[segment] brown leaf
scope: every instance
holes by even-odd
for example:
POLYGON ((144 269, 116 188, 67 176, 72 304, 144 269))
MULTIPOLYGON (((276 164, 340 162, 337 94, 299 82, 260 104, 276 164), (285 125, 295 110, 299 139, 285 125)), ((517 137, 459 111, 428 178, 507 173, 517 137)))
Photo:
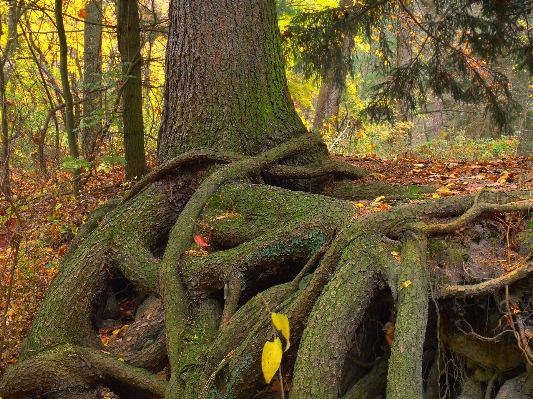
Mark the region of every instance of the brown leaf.
POLYGON ((198 235, 194 236, 194 241, 202 250, 206 250, 210 245, 214 229, 215 228, 211 227, 209 235, 206 237, 201 236, 203 235, 198 235))

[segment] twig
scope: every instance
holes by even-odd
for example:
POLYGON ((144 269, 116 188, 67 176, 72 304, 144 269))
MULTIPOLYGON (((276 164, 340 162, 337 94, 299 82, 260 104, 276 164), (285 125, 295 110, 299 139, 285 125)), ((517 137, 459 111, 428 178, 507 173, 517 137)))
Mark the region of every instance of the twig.
POLYGON ((497 342, 501 336, 502 336, 506 333, 513 332, 512 330, 505 330, 493 337, 485 337, 476 333, 472 327, 467 321, 463 319, 463 322, 467 324, 470 329, 470 332, 465 332, 462 328, 458 326, 458 330, 462 332, 463 334, 472 336, 477 339, 484 342, 497 342))
POLYGON ((500 371, 496 371, 487 384, 486 390, 485 397, 484 399, 490 399, 492 396, 492 391, 496 380, 500 375, 500 371))
POLYGON ((505 287, 505 300, 508 318, 514 334, 517 341, 518 346, 524 355, 529 365, 533 366, 533 354, 527 340, 524 336, 523 332, 523 328, 519 328, 519 332, 517 332, 514 323, 509 303, 509 289, 507 284, 505 287))
POLYGON ((227 354, 226 355, 220 362, 217 367, 210 376, 201 392, 199 396, 199 399, 205 399, 210 388, 215 378, 226 365, 231 357, 235 352, 237 348, 235 348, 227 354))
POLYGON ((454 297, 469 297, 478 296, 490 293, 505 286, 507 286, 524 278, 533 273, 533 262, 527 262, 524 267, 518 267, 507 274, 494 279, 477 284, 471 285, 451 285, 440 288, 437 292, 437 298, 440 299, 454 297))

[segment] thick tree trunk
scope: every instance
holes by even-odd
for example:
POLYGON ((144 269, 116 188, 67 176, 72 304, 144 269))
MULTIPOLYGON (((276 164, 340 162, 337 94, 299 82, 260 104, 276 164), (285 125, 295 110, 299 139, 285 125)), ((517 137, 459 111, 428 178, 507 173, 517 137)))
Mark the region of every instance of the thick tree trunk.
POLYGON ((83 112, 84 128, 82 132, 81 148, 84 158, 91 159, 94 157, 97 143, 102 133, 102 116, 101 112, 102 104, 101 90, 102 76, 102 61, 101 54, 102 32, 102 0, 90 0, 85 7, 87 14, 85 19, 84 32, 84 54, 83 58, 84 68, 84 76, 83 89, 84 95, 83 112))
POLYGON ((144 128, 142 106, 141 70, 142 63, 140 35, 140 21, 137 0, 117 0, 117 29, 118 45, 121 56, 123 79, 122 95, 123 105, 123 118, 124 140, 126 167, 126 178, 131 179, 139 179, 146 174, 146 165, 144 147, 144 128))
MULTIPOLYGON (((225 149, 248 155, 258 154, 306 130, 295 110, 287 88, 284 65, 281 54, 280 39, 274 0, 196 1, 183 2, 175 0, 171 2, 169 35, 166 64, 165 103, 158 144, 158 158, 161 163, 186 151, 201 147, 225 149)), ((319 158, 324 159, 327 155, 321 146, 319 158)))

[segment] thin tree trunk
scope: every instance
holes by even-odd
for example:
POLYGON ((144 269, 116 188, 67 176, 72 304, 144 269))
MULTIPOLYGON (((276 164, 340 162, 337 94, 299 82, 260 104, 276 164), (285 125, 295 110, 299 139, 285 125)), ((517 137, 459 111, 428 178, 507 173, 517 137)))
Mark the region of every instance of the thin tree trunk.
MULTIPOLYGON (((326 77, 323 79, 318 96, 313 125, 313 130, 320 131, 323 127, 325 122, 329 120, 334 116, 338 115, 340 102, 343 91, 348 70, 348 63, 354 42, 354 34, 346 34, 342 41, 341 48, 342 60, 338 63, 334 63, 334 69, 328 72, 326 77), (341 80, 335 79, 335 77, 341 77, 341 80)), ((353 4, 353 0, 340 0, 340 6, 349 6, 353 4)))
POLYGON ((144 147, 144 129, 142 111, 141 68, 142 60, 141 56, 140 27, 140 21, 137 0, 117 0, 117 29, 118 45, 121 56, 123 79, 122 97, 123 101, 123 122, 126 168, 126 178, 131 179, 138 179, 146 174, 146 165, 144 147))
MULTIPOLYGON (((405 11, 400 9, 398 15, 396 37, 397 42, 396 47, 396 67, 400 68, 408 65, 412 58, 412 50, 410 44, 410 29, 405 11)), ((408 122, 410 115, 410 106, 408 101, 404 98, 398 98, 396 102, 396 118, 397 122, 408 122)), ((412 130, 407 128, 408 140, 408 145, 412 145, 412 130)))
POLYGON ((84 94, 83 113, 83 117, 86 127, 83 129, 81 145, 84 158, 89 159, 93 159, 97 143, 102 131, 102 120, 100 111, 102 106, 101 92, 99 91, 102 81, 102 63, 101 52, 102 30, 102 0, 91 0, 86 5, 87 17, 85 18, 84 35, 84 57, 83 61, 84 75, 84 84, 83 88, 84 94))
POLYGON ((430 138, 430 139, 434 139, 440 135, 442 127, 443 121, 442 104, 442 100, 440 97, 436 96, 434 98, 434 104, 433 125, 432 134, 430 138))
MULTIPOLYGON (((18 1, 11 1, 9 5, 7 27, 7 40, 4 48, 2 60, 0 58, 0 92, 1 132, 1 140, 2 144, 0 164, 0 186, 1 190, 8 199, 11 195, 10 178, 9 151, 9 132, 7 102, 8 102, 6 92, 9 77, 6 73, 5 66, 10 56, 18 45, 18 38, 17 27, 23 8, 23 3, 18 1)), ((0 31, 2 30, 0 25, 0 31)))
MULTIPOLYGON (((63 97, 65 101, 65 112, 66 130, 68 141, 69 149, 71 157, 75 160, 79 158, 79 152, 77 138, 74 129, 74 109, 73 98, 70 87, 67 62, 68 50, 65 31, 63 22, 62 7, 62 0, 55 0, 55 15, 60 47, 60 71, 63 93, 63 97)), ((79 168, 73 169, 73 190, 75 195, 78 195, 80 190, 80 172, 79 168)))

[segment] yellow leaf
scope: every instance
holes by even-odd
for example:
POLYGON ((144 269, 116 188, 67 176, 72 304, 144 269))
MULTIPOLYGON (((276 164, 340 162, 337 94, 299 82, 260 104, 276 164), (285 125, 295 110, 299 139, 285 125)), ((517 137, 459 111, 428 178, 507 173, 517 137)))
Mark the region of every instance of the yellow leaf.
POLYGON ((118 361, 124 362, 124 359, 122 357, 117 359, 120 360, 118 361))
POLYGON ((406 280, 408 281, 403 282, 401 286, 401 289, 408 287, 410 285, 411 285, 412 282, 410 280, 406 280))
POLYGON ((356 203, 352 205, 356 208, 364 208, 365 206, 364 204, 360 203, 356 203))
POLYGON ((439 188, 438 187, 437 192, 444 193, 449 193, 451 191, 448 187, 444 186, 439 188))
POLYGON ((401 262, 401 257, 400 253, 396 251, 392 251, 391 254, 398 262, 401 262))
POLYGON ((383 200, 384 198, 385 200, 385 196, 380 196, 376 198, 375 198, 373 202, 373 203, 377 203, 383 200))
POLYGON ((267 341, 264 346, 262 354, 262 369, 265 380, 269 385, 273 377, 280 366, 283 352, 282 349, 282 344, 280 339, 276 337, 273 342, 267 341))
POLYGON ((284 351, 286 351, 289 349, 290 345, 289 341, 290 337, 290 330, 289 321, 286 315, 277 313, 271 313, 271 315, 272 321, 277 330, 279 330, 284 338, 285 338, 287 342, 286 347, 284 351))
POLYGON ((376 180, 380 180, 380 181, 385 179, 385 176, 383 174, 377 173, 373 172, 375 173, 372 173, 368 176, 375 178, 376 180))
POLYGON ((500 178, 497 179, 497 183, 507 183, 507 182, 509 178, 509 173, 507 171, 503 171, 501 174, 500 178))
POLYGON ((437 199, 441 197, 437 194, 433 194, 432 197, 433 199, 437 199))

